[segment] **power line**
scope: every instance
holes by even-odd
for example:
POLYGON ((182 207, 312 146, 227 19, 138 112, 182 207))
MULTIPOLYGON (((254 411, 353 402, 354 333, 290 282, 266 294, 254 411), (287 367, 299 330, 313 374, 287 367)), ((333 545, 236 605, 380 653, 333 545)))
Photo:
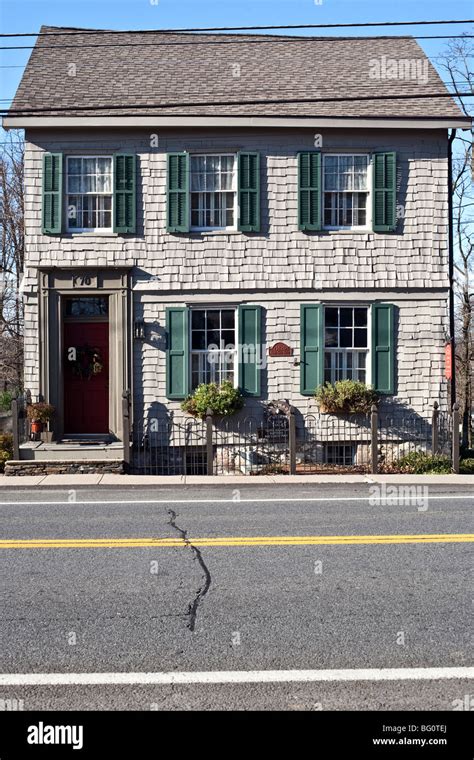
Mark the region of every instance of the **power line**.
POLYGON ((474 35, 438 35, 418 36, 394 35, 355 37, 337 37, 275 36, 263 35, 255 39, 247 38, 239 39, 227 40, 193 40, 189 42, 176 41, 170 42, 155 42, 147 43, 143 42, 131 43, 107 43, 68 45, 14 46, 0 46, 0 50, 35 50, 40 53, 45 50, 78 49, 94 48, 107 49, 117 47, 121 48, 142 47, 162 47, 196 45, 222 45, 251 44, 265 44, 283 42, 287 43, 304 41, 311 42, 329 42, 363 40, 410 39, 422 40, 441 39, 472 39, 474 35), (265 36, 269 39, 261 39, 265 36))
POLYGON ((6 33, 0 34, 0 38, 23 37, 34 37, 94 34, 151 34, 164 33, 168 34, 179 33, 190 33, 236 31, 279 30, 292 29, 305 29, 354 28, 396 26, 416 26, 456 24, 463 24, 474 23, 474 19, 462 20, 435 20, 388 22, 373 22, 322 24, 263 25, 259 26, 217 27, 174 28, 147 30, 97 30, 93 29, 65 28, 60 31, 55 31, 28 33, 6 33))
MULTIPOLYGON (((8 110, 0 110, 0 114, 4 116, 13 116, 43 113, 49 114, 54 113, 72 112, 74 115, 78 112, 88 111, 146 109, 151 110, 170 108, 189 107, 262 105, 283 104, 356 102, 361 101, 399 100, 445 98, 474 97, 474 92, 468 92, 442 93, 431 93, 404 94, 390 95, 364 95, 344 97, 300 98, 263 99, 214 101, 174 102, 155 104, 130 104, 77 106, 38 108, 28 108, 8 110)), ((139 114, 126 114, 128 116, 139 114)))

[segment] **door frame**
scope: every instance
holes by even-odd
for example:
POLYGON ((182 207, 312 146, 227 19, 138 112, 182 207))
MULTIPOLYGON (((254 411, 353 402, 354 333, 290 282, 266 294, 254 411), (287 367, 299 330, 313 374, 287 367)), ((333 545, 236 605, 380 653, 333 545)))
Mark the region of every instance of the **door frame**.
POLYGON ((56 439, 60 439, 64 432, 64 406, 63 345, 64 334, 63 323, 64 299, 73 296, 109 296, 109 424, 110 434, 119 440, 123 440, 122 398, 124 391, 131 390, 132 375, 131 367, 131 270, 128 266, 105 269, 88 267, 39 269, 39 305, 40 395, 57 409, 53 421, 53 427, 56 439))

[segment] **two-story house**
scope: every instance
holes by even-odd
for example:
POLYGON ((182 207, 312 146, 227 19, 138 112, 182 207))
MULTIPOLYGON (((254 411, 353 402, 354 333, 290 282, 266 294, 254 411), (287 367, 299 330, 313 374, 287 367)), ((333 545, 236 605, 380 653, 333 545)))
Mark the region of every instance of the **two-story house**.
POLYGON ((373 385, 389 403, 426 415, 434 399, 446 409, 445 346, 450 341, 448 214, 448 130, 471 128, 416 41, 409 37, 325 38, 220 34, 84 32, 44 27, 30 58, 4 127, 25 129, 25 387, 55 406, 55 440, 97 436, 122 441, 122 393, 130 388, 136 416, 181 414, 180 403, 199 383, 230 379, 246 396, 246 412, 259 413, 263 402, 285 398, 300 412, 315 411, 314 390, 322 382, 350 378, 373 385))

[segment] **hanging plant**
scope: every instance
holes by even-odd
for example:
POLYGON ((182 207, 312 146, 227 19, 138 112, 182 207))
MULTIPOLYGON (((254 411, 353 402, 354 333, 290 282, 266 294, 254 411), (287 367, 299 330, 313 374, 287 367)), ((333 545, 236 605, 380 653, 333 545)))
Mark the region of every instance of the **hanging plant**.
POLYGON ((71 360, 68 354, 68 358, 73 374, 78 378, 90 380, 92 376, 98 375, 102 372, 104 364, 101 355, 100 349, 87 345, 75 347, 75 359, 71 360))

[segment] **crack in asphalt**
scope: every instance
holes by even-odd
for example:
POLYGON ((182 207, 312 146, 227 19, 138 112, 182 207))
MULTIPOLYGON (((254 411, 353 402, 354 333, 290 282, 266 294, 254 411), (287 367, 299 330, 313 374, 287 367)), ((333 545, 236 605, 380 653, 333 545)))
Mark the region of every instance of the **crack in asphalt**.
POLYGON ((193 545, 191 540, 187 536, 187 532, 175 524, 177 515, 174 510, 168 508, 167 512, 170 517, 169 524, 180 534, 186 545, 190 547, 194 554, 194 557, 198 562, 203 572, 203 578, 204 582, 197 591, 193 601, 189 604, 188 609, 189 621, 187 626, 191 632, 194 632, 196 623, 198 608, 200 604, 209 590, 211 583, 211 576, 202 556, 200 549, 193 545))

